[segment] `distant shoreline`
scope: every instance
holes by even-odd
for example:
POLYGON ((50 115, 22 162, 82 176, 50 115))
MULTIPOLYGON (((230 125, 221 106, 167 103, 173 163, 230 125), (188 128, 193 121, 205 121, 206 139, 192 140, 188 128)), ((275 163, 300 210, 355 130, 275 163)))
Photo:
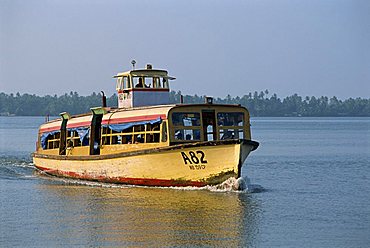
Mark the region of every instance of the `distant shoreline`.
MULTIPOLYGON (((270 95, 268 90, 251 93, 241 96, 232 97, 228 95, 224 98, 215 98, 213 103, 226 104, 238 104, 247 107, 252 117, 370 117, 370 99, 360 98, 349 98, 344 100, 340 100, 334 96, 330 98, 326 96, 317 97, 313 96, 309 96, 303 97, 296 94, 284 98, 280 98, 275 94, 270 95)), ((81 96, 76 92, 66 93, 60 96, 54 95, 39 96, 25 93, 8 94, 0 92, 0 116, 57 116, 62 112, 67 112, 71 114, 89 113, 91 107, 101 106, 101 94, 93 92, 90 96, 81 96)), ((184 104, 189 104, 204 103, 205 97, 200 96, 196 95, 183 95, 184 104)), ((177 92, 173 91, 169 93, 171 103, 179 103, 182 95, 180 91, 177 92)), ((117 107, 117 95, 115 94, 107 98, 107 105, 113 107, 117 107)))
MULTIPOLYGON (((345 119, 349 118, 366 119, 370 118, 370 116, 324 116, 311 116, 307 117, 307 116, 302 117, 296 116, 250 116, 251 120, 256 119, 272 118, 273 119, 314 119, 312 118, 320 119, 322 118, 323 119, 327 118, 340 119, 340 118, 345 119)), ((46 118, 46 116, 36 115, 32 116, 28 115, 29 116, 24 115, 20 115, 4 116, 0 115, 0 118, 14 118, 31 117, 46 118)), ((60 118, 60 116, 49 116, 50 120, 54 120, 55 119, 60 118)))

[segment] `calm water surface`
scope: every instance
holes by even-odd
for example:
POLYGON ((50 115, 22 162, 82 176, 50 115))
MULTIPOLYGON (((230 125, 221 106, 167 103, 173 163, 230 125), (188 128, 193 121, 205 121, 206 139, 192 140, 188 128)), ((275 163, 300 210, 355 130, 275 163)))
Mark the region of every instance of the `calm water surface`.
POLYGON ((44 121, 42 117, 0 117, 0 247, 45 247, 64 246, 99 247, 103 246, 138 247, 142 246, 199 247, 369 247, 370 241, 370 118, 252 118, 252 136, 262 144, 248 159, 248 166, 243 169, 243 174, 250 179, 249 190, 238 192, 228 189, 221 191, 213 187, 199 189, 191 188, 159 188, 133 187, 93 183, 49 177, 34 171, 30 154, 34 149, 38 126, 44 121))

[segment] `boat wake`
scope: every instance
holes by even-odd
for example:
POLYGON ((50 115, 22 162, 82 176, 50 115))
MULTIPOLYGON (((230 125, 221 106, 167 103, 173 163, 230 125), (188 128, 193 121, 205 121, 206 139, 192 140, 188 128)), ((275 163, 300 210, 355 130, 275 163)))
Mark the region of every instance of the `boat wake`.
POLYGON ((0 157, 0 179, 14 180, 25 179, 29 178, 34 177, 32 171, 33 173, 34 168, 33 164, 29 158, 7 157, 0 157))
POLYGON ((205 190, 213 192, 227 192, 246 193, 259 193, 265 191, 265 189, 260 185, 256 184, 252 184, 250 183, 250 179, 248 177, 244 177, 236 178, 232 177, 217 185, 210 185, 202 187, 170 187, 174 189, 187 190, 205 190))

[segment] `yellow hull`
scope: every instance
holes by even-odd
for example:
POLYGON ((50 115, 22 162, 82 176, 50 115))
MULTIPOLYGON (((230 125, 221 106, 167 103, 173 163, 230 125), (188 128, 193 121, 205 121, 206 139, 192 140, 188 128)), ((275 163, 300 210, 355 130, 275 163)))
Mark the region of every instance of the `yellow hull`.
POLYGON ((51 155, 34 153, 33 156, 34 163, 37 168, 51 175, 105 182, 155 186, 201 186, 218 184, 231 177, 240 177, 241 167, 249 153, 258 147, 258 142, 242 140, 233 140, 228 142, 204 142, 160 148, 106 155, 80 156, 69 156, 51 155))

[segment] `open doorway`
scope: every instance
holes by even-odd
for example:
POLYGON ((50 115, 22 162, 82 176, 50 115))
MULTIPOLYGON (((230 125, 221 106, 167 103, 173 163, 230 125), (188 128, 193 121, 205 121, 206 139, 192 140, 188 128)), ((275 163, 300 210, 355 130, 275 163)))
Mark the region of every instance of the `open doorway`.
POLYGON ((212 141, 217 139, 216 132, 216 126, 215 111, 213 110, 202 110, 202 115, 203 129, 204 141, 212 141))

